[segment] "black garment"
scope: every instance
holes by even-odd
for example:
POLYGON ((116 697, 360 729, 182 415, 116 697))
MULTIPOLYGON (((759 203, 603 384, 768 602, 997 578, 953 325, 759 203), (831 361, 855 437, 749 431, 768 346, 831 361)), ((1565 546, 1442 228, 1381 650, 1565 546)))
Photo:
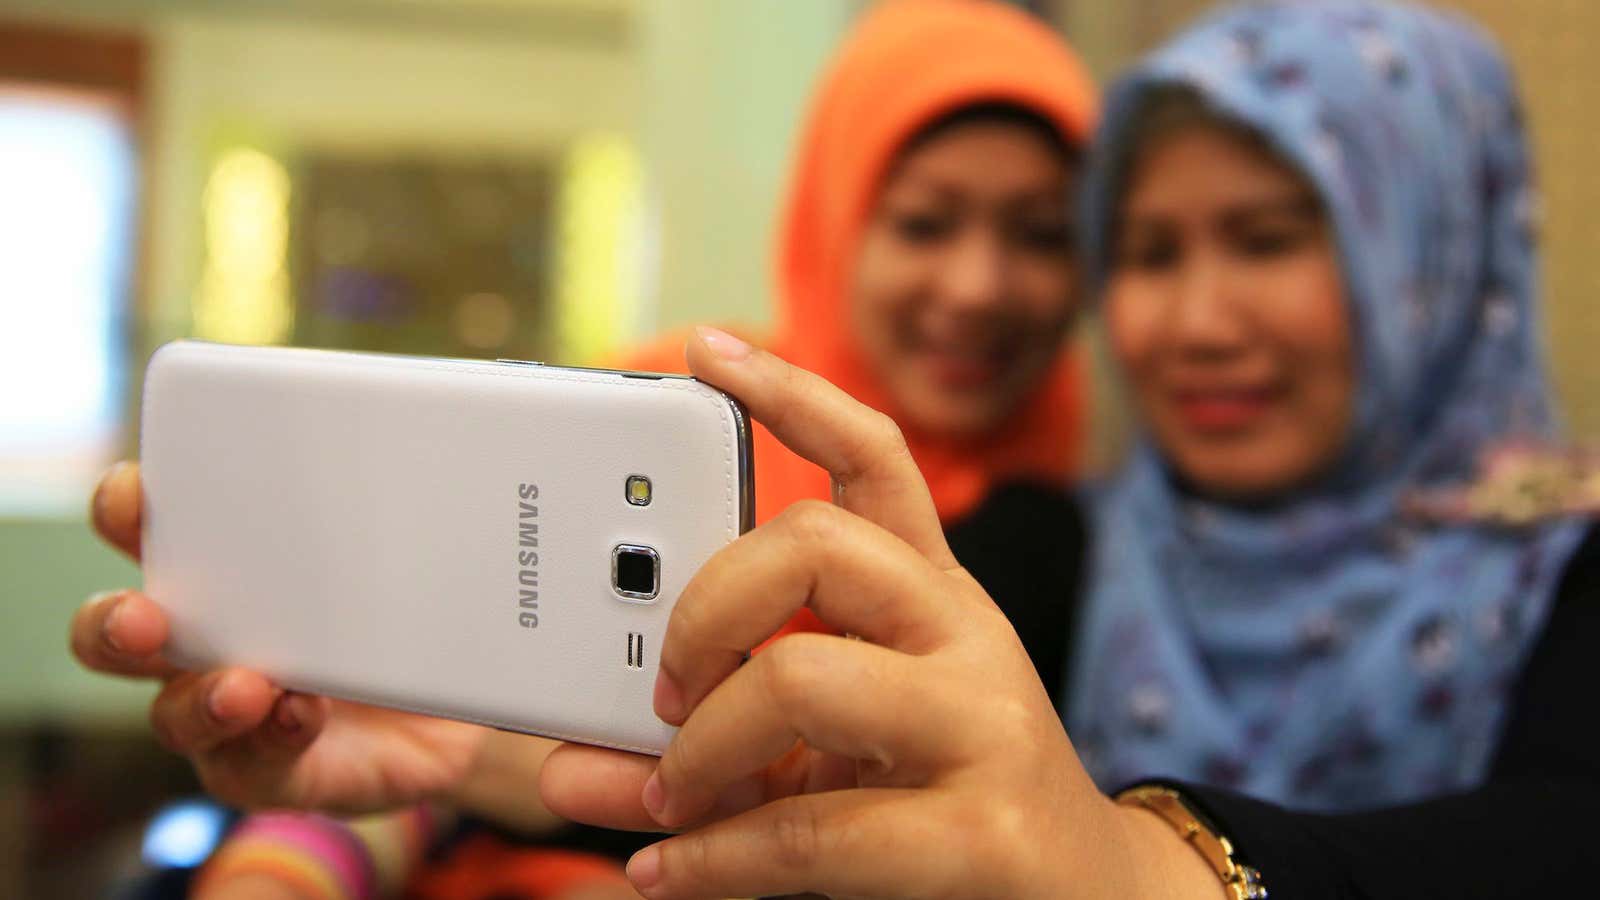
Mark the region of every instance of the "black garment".
MULTIPOLYGON (((1600 710, 1588 691, 1597 684, 1595 654, 1600 652, 1600 529, 1593 527, 1565 571, 1549 620, 1513 694, 1509 719, 1486 784, 1473 791, 1371 812, 1329 815, 1298 812, 1228 791, 1199 785, 1173 783, 1233 841, 1241 857, 1260 870, 1272 900, 1311 898, 1463 898, 1563 897, 1598 894, 1591 859, 1600 859, 1595 812, 1600 809, 1600 710)), ((1066 679, 1070 634, 1081 600, 1087 535, 1078 505, 1060 491, 1016 484, 996 491, 975 514, 948 531, 954 552, 1012 619, 1059 709, 1066 679)))

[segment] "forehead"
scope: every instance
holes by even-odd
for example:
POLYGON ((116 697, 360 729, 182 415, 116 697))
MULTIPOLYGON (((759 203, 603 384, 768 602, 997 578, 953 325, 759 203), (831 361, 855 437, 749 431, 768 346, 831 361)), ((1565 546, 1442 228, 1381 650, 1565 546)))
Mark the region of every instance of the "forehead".
POLYGON ((1302 199, 1315 194, 1312 184, 1290 165, 1271 152, 1260 141, 1226 128, 1208 125, 1191 125, 1152 138, 1132 153, 1123 201, 1129 213, 1173 211, 1177 208, 1214 208, 1279 203, 1302 199))
POLYGON ((1044 137, 1021 125, 996 122, 979 122, 953 127, 908 148, 897 158, 886 179, 885 188, 940 188, 1006 192, 1014 190, 1058 190, 1073 172, 1069 162, 1044 137))

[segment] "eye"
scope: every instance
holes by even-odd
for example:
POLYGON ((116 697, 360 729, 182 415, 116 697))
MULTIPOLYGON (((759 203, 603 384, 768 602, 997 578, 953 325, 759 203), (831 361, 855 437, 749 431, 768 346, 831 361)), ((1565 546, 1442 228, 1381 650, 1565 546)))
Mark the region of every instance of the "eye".
POLYGON ((896 234, 907 243, 918 244, 928 244, 935 243, 945 238, 955 230, 956 224, 954 217, 935 213, 921 212, 901 212, 891 214, 891 226, 896 234))
POLYGON ((1262 260, 1270 260, 1290 255, 1296 252, 1308 242, 1312 234, 1309 229, 1296 226, 1278 226, 1268 225, 1242 229, 1234 241, 1237 250, 1246 257, 1262 260))
POLYGON ((1122 238, 1118 243, 1118 249, 1113 262, 1118 269, 1155 273, 1170 270, 1180 262, 1182 255, 1181 243, 1169 234, 1146 234, 1122 238))

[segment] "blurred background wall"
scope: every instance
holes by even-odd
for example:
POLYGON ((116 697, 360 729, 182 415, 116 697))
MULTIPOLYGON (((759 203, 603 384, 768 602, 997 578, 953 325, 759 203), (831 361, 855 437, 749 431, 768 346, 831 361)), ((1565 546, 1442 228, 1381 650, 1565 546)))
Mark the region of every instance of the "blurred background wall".
MULTIPOLYGON (((95 543, 82 522, 89 484, 110 459, 136 454, 139 372, 154 346, 180 336, 471 356, 587 361, 660 329, 699 320, 767 323, 769 242, 791 141, 813 77, 851 18, 871 0, 0 0, 0 685, 0 896, 74 896, 76 846, 142 814, 185 776, 147 740, 142 708, 149 691, 78 673, 63 648, 69 614, 93 590, 137 583, 137 570, 95 543), (126 776, 137 764, 151 767, 136 791, 126 776)), ((1563 403, 1579 437, 1600 438, 1600 320, 1585 308, 1600 279, 1600 181, 1587 163, 1596 155, 1593 102, 1600 62, 1584 41, 1600 31, 1600 6, 1587 0, 1439 0, 1476 17, 1504 43, 1522 76, 1545 186, 1547 328, 1563 403)), ((1212 4, 1198 0, 1039 0, 1025 4, 1065 32, 1102 79, 1212 4)), ((1115 455, 1115 405, 1101 396, 1102 459, 1115 455)))
MULTIPOLYGON (((0 716, 127 714, 138 706, 120 685, 76 673, 60 651, 63 616, 89 590, 134 582, 137 573, 98 548, 80 524, 88 479, 110 456, 134 452, 139 370, 154 346, 180 336, 487 356, 586 360, 668 325, 706 318, 764 319, 767 234, 793 122, 813 71, 850 16, 846 2, 634 4, 628 0, 328 0, 200 3, 183 0, 8 0, 0 5, 0 47, 49 44, 32 66, 0 52, 0 103, 27 127, 49 133, 52 110, 110 109, 113 128, 81 135, 84 157, 122 152, 128 202, 85 213, 112 218, 104 254, 122 272, 90 292, 115 304, 71 356, 35 362, 47 371, 0 363, 6 405, 24 395, 85 406, 86 426, 25 445, 24 430, 51 431, 49 411, 11 422, 0 459, 0 563, 6 627, 0 630, 0 716), (59 65, 61 54, 101 52, 75 41, 112 41, 136 61, 126 84, 59 65), (99 391, 49 399, 51 370, 101 365, 99 391)), ((48 328, 63 341, 95 311, 42 319, 38 298, 0 274, 0 329, 22 346, 29 328, 48 328)), ((46 193, 0 200, 19 219, 39 216, 54 199, 46 193)), ((0 272, 29 255, 15 243, 0 247, 0 272)), ((19 166, 50 167, 47 141, 19 166)))

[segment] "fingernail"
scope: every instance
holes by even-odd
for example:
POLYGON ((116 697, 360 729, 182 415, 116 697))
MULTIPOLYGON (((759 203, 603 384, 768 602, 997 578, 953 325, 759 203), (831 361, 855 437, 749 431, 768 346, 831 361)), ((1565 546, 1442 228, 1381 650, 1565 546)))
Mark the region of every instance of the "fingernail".
POLYGON ((658 846, 652 845, 636 853, 628 862, 625 869, 627 876, 636 889, 643 892, 654 886, 660 880, 661 856, 658 846))
POLYGON ((101 595, 98 601, 115 604, 105 618, 102 625, 102 636, 106 643, 114 650, 118 652, 125 652, 122 643, 117 637, 118 623, 125 613, 126 605, 116 598, 116 592, 101 595))
POLYGON ((677 724, 684 715, 684 699, 682 690, 673 677, 669 675, 665 669, 659 669, 653 692, 653 706, 658 717, 670 724, 677 724))
POLYGON ((303 721, 296 708, 298 699, 293 695, 285 695, 279 703, 274 719, 279 728, 286 732, 291 733, 297 732, 303 726, 303 721))
POLYGON ((733 361, 743 360, 750 355, 751 347, 748 343, 722 330, 707 326, 697 326, 695 330, 700 340, 718 356, 726 360, 733 361))
POLYGON ((91 508, 95 518, 100 518, 105 501, 105 486, 118 478, 125 467, 129 465, 129 461, 123 460, 111 465, 102 475, 95 488, 91 501, 91 508))
POLYGON ((659 821, 665 810, 666 800, 663 788, 660 781, 659 772, 654 772, 647 781, 642 790, 641 799, 643 804, 653 817, 659 821))

